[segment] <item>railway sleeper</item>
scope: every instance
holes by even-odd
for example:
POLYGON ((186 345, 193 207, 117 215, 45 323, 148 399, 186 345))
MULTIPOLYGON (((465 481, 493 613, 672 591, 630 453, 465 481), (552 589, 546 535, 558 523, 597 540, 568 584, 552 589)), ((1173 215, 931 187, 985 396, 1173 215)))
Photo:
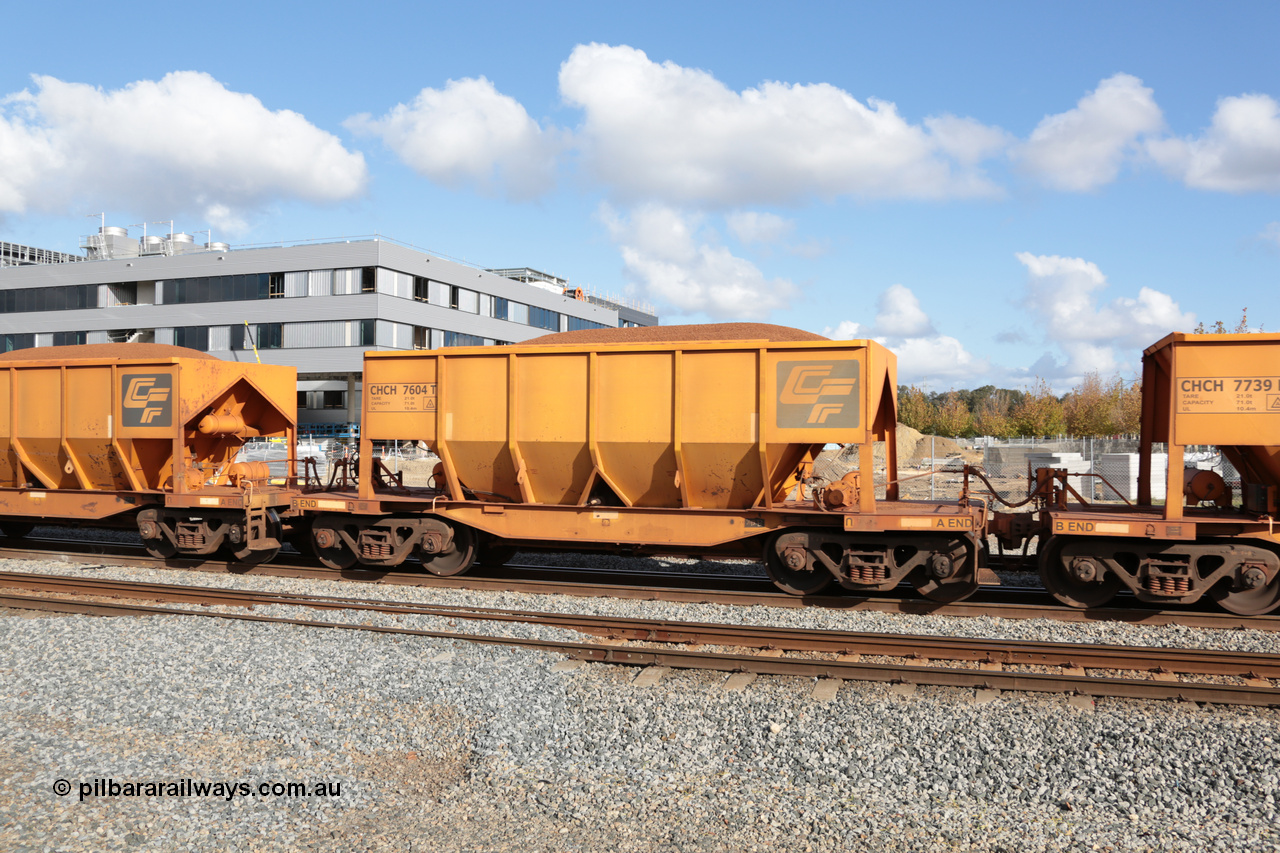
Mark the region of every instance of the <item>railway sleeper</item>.
POLYGON ((774 537, 766 547, 765 564, 771 579, 783 590, 794 594, 815 595, 835 584, 856 592, 888 591, 908 580, 927 598, 944 601, 960 600, 976 591, 978 585, 976 575, 978 546, 971 536, 933 536, 882 534, 870 536, 838 532, 802 530, 784 532, 774 537))
POLYGON ((1208 594, 1227 610, 1245 615, 1260 615, 1280 606, 1280 558, 1275 551, 1259 546, 1210 540, 1188 542, 1056 537, 1049 544, 1041 561, 1041 574, 1047 588, 1062 602, 1076 607, 1092 607, 1104 605, 1122 586, 1128 588, 1139 600, 1160 604, 1190 604, 1208 594))

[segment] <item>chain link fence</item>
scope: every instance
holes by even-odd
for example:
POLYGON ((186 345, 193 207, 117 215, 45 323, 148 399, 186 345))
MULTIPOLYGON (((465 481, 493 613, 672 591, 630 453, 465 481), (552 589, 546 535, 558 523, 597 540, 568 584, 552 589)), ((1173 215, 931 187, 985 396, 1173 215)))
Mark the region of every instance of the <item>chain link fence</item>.
MULTIPOLYGON (((899 453, 898 480, 901 499, 957 499, 963 486, 963 468, 966 463, 982 471, 1000 497, 1015 504, 1028 496, 1029 475, 1037 468, 1066 469, 1070 486, 1091 503, 1122 505, 1137 500, 1139 468, 1139 443, 1137 439, 1103 439, 1005 440, 986 438, 957 440, 923 435, 909 453, 899 453)), ((1239 473, 1215 446, 1190 446, 1185 449, 1184 467, 1212 471, 1221 476, 1238 502, 1241 491, 1239 473)), ((1153 450, 1151 478, 1153 502, 1162 503, 1166 497, 1168 456, 1164 444, 1156 444, 1153 450)), ((887 480, 883 443, 877 443, 875 481, 877 497, 883 498, 887 480)), ((970 478, 970 491, 977 496, 991 493, 980 480, 970 478)), ((833 456, 856 466, 856 452, 846 451, 833 456)))

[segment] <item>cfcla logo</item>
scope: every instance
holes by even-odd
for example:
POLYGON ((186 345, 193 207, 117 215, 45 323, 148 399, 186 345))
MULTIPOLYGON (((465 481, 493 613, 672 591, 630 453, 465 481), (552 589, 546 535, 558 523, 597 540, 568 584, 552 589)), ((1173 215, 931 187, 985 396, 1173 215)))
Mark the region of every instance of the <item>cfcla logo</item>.
POLYGON ((804 362, 784 361, 778 363, 778 426, 791 428, 854 427, 858 426, 858 396, 859 362, 855 360, 804 362))
POLYGON ((793 368, 780 395, 780 402, 787 405, 809 404, 813 407, 806 423, 823 424, 832 415, 838 414, 843 409, 843 404, 827 403, 819 403, 820 398, 824 396, 848 396, 856 385, 856 378, 832 378, 830 375, 835 365, 827 365, 793 368))
POLYGON ((122 426, 141 426, 164 427, 170 426, 172 421, 172 377, 168 374, 135 374, 122 376, 122 426))

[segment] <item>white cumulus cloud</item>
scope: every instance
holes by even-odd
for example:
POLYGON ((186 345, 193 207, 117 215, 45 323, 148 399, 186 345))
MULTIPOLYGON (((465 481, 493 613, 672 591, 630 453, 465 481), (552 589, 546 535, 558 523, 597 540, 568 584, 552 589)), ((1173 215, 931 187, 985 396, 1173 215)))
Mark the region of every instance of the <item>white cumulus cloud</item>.
POLYGON ((847 320, 823 331, 826 336, 836 340, 870 338, 887 346, 897 354, 900 381, 909 384, 966 383, 986 373, 991 368, 988 360, 974 357, 957 338, 939 333, 912 290, 900 284, 893 284, 879 296, 874 322, 870 326, 847 320))
POLYGON ((920 126, 905 120, 893 103, 873 98, 863 102, 831 84, 788 84, 771 81, 737 93, 708 72, 650 60, 644 52, 629 46, 578 45, 560 69, 560 90, 565 101, 585 112, 575 140, 589 172, 623 198, 712 206, 797 202, 812 197, 936 198, 998 194, 998 190, 973 166, 976 160, 1000 147, 999 133, 970 120, 944 117, 920 126))
POLYGON ((1100 304, 1101 293, 1109 286, 1105 276, 1095 264, 1080 258, 1036 255, 1023 252, 1015 255, 1028 271, 1025 305, 1036 317, 1036 323, 1068 356, 1062 372, 1078 377, 1095 370, 1107 374, 1125 366, 1134 367, 1140 350, 1173 331, 1187 331, 1195 325, 1195 315, 1181 310, 1170 295, 1147 287, 1140 288, 1137 297, 1120 296, 1105 304, 1100 304))
POLYGON ((1188 139, 1171 138, 1151 141, 1147 146, 1151 156, 1171 174, 1195 188, 1239 193, 1256 191, 1280 192, 1280 106, 1275 99, 1262 93, 1223 98, 1219 102, 1210 127, 1202 136, 1188 139))
POLYGON ((795 285, 787 279, 769 279, 752 263, 731 253, 723 247, 701 240, 699 231, 703 219, 661 205, 651 204, 640 205, 624 216, 607 204, 601 204, 599 215, 621 252, 627 277, 652 301, 670 306, 685 314, 705 314, 715 320, 759 320, 789 303, 797 292, 795 285))
POLYGON ((1070 191, 1088 191, 1114 181, 1125 159, 1138 151, 1137 141, 1140 136, 1159 132, 1164 124, 1162 114, 1153 97, 1152 90, 1144 86, 1139 78, 1126 74, 1117 74, 1102 81, 1096 89, 1081 99, 1075 108, 1043 119, 1026 142, 1012 152, 1022 168, 1050 187, 1070 191))
POLYGON ((768 244, 775 243, 787 236, 794 230, 794 221, 779 216, 775 214, 752 211, 736 211, 725 216, 729 230, 741 244, 768 244))
POLYGON ((378 135, 404 162, 424 177, 449 187, 473 185, 486 192, 503 194, 513 199, 528 200, 554 187, 557 158, 567 142, 565 133, 555 128, 542 128, 516 99, 499 92, 487 78, 449 80, 443 89, 424 88, 410 104, 398 104, 380 119, 363 113, 347 120, 346 126, 354 132, 378 135))
POLYGON ((173 72, 157 81, 139 81, 112 92, 47 76, 33 76, 34 90, 12 94, 0 101, 0 212, 22 213, 31 210, 58 213, 87 206, 120 207, 126 205, 152 216, 195 212, 226 224, 244 224, 243 215, 275 200, 290 199, 324 203, 351 199, 364 191, 368 174, 362 154, 346 150, 335 136, 316 127, 295 111, 269 109, 252 95, 231 91, 205 72, 173 72))

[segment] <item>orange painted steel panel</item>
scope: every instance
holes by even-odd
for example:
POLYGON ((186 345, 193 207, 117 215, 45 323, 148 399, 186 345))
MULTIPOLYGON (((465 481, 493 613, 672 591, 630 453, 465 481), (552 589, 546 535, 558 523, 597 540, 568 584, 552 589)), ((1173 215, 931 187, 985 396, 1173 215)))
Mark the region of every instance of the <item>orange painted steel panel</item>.
MULTIPOLYGON (((200 354, 130 358, 130 344, 120 344, 117 358, 102 357, 100 347, 56 347, 44 359, 39 352, 22 359, 0 360, 0 482, 5 511, 14 514, 53 515, 52 508, 74 506, 74 501, 54 497, 55 492, 189 492, 220 483, 219 475, 230 464, 243 441, 239 436, 199 433, 197 423, 210 413, 247 424, 247 434, 296 440, 296 373, 295 368, 226 362, 200 354), (51 496, 41 501, 26 496, 44 492, 51 496)), ((130 503, 80 496, 98 507, 81 513, 88 519, 131 507, 130 503)))
MULTIPOLYGON (((1172 497, 1183 492, 1182 447, 1195 444, 1217 445, 1240 471, 1245 482, 1270 487, 1280 486, 1280 334, 1180 334, 1169 335, 1144 352, 1143 460, 1153 442, 1169 443, 1168 519, 1182 516, 1181 503, 1172 497)), ((1140 470, 1140 486, 1148 480, 1150 465, 1140 470)), ((1150 503, 1149 494, 1139 493, 1139 502, 1150 503)))
MULTIPOLYGON (((740 510, 783 500, 800 463, 829 443, 869 445, 893 434, 897 361, 889 350, 871 341, 826 342, 702 341, 464 348, 414 352, 366 352, 362 439, 370 449, 373 441, 423 440, 441 456, 452 497, 461 499, 466 488, 482 501, 578 506, 591 501, 638 507, 740 510)), ((363 498, 373 497, 372 477, 362 476, 363 498)), ((875 510, 870 488, 860 510, 875 510)))
POLYGON ((516 413, 512 428, 523 473, 524 499, 529 503, 579 504, 585 497, 584 489, 592 470, 592 460, 587 442, 588 426, 587 411, 589 357, 584 354, 576 357, 559 356, 547 358, 527 357, 517 359, 512 393, 513 409, 516 413), (546 405, 547 400, 557 400, 556 405, 546 405))

